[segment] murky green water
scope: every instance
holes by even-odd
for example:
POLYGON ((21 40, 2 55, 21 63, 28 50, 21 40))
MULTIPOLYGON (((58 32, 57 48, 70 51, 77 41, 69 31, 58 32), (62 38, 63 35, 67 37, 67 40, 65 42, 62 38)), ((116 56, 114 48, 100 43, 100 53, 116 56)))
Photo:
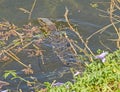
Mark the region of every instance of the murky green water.
MULTIPOLYGON (((65 7, 67 7, 69 10, 69 17, 72 23, 76 24, 80 33, 84 36, 82 37, 85 38, 89 36, 93 33, 100 29, 104 26, 108 24, 109 24, 109 18, 101 17, 102 13, 94 8, 91 7, 90 4, 93 1, 97 1, 95 0, 37 0, 34 10, 33 9, 31 20, 35 20, 36 18, 41 17, 50 18, 57 21, 62 20, 60 21, 65 21, 64 16, 65 11, 65 7)), ((69 72, 69 67, 65 67, 56 56, 52 51, 50 47, 49 48, 44 46, 43 46, 46 50, 44 54, 45 64, 43 71, 46 73, 42 73, 42 72, 39 66, 40 59, 36 58, 29 58, 24 55, 18 55, 23 58, 20 60, 27 64, 32 63, 32 66, 35 72, 35 74, 31 76, 37 77, 39 81, 43 82, 47 80, 51 81, 55 79, 56 79, 61 82, 64 82, 71 79, 72 75, 69 72), (66 73, 68 74, 64 75, 66 71, 66 73), (68 76, 70 77, 65 77, 68 76)), ((22 25, 28 22, 28 14, 26 14, 19 10, 19 8, 24 8, 28 10, 30 10, 34 0, 0 0, 0 20, 4 19, 9 21, 17 25, 22 25)), ((110 27, 103 35, 97 35, 93 37, 90 41, 89 45, 92 50, 95 51, 100 48, 100 49, 107 50, 105 47, 103 47, 99 41, 100 40, 106 44, 104 45, 106 45, 112 49, 115 49, 115 47, 114 43, 107 40, 108 38, 112 38, 112 31, 110 27)), ((16 70, 19 72, 23 67, 17 63, 16 62, 12 62, 5 65, 5 67, 1 67, 1 75, 2 77, 2 72, 7 69, 8 70, 16 70)), ((103 9, 106 9, 106 4, 101 4, 103 5, 98 6, 103 9)), ((104 0, 102 1, 106 1, 108 0, 104 0)), ((15 84, 13 83, 11 82, 11 84, 15 84)), ((25 77, 27 76, 22 75, 25 77)))

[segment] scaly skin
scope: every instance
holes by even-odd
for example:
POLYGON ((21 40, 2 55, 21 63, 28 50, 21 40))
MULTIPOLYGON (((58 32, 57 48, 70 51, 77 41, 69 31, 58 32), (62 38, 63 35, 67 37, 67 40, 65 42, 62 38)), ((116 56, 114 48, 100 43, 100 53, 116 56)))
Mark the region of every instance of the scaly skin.
POLYGON ((38 18, 38 21, 42 27, 42 30, 43 28, 46 32, 50 32, 49 33, 48 37, 53 48, 53 50, 59 58, 63 63, 63 64, 67 65, 76 64, 79 60, 76 58, 77 54, 73 46, 71 41, 68 37, 65 31, 59 30, 58 31, 54 23, 48 19, 46 18, 38 18))

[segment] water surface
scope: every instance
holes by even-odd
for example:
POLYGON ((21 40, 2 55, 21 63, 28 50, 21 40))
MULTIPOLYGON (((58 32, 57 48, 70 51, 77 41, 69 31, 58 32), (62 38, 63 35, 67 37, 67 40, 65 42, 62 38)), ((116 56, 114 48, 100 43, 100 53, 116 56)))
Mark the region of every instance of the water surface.
MULTIPOLYGON (((43 17, 53 19, 53 20, 65 22, 64 15, 65 11, 65 7, 67 7, 69 10, 69 18, 72 23, 76 25, 80 33, 83 37, 83 39, 87 38, 89 36, 93 33, 100 29, 104 26, 109 24, 109 18, 101 17, 98 15, 102 14, 102 13, 94 8, 91 7, 90 4, 93 1, 98 1, 96 0, 37 0, 34 10, 33 9, 31 20, 35 20, 39 17, 43 17)), ((33 70, 36 72, 30 76, 37 77, 40 82, 48 81, 52 81, 55 79, 56 79, 61 82, 64 82, 68 80, 72 80, 72 76, 69 70, 69 67, 64 66, 60 61, 58 57, 54 54, 49 45, 50 44, 43 44, 43 49, 45 49, 44 56, 45 66, 44 64, 43 70, 40 69, 40 65, 41 59, 37 58, 30 58, 25 56, 25 54, 19 54, 19 57, 21 57, 21 61, 22 61, 26 64, 32 64, 33 70), (44 70, 44 74, 43 72, 44 70)), ((26 14, 19 10, 19 8, 24 8, 28 10, 30 10, 34 0, 1 0, 0 3, 0 20, 4 20, 3 19, 10 21, 12 23, 16 24, 17 26, 21 26, 26 23, 28 22, 28 14, 26 14)), ((100 40, 103 42, 109 47, 114 50, 115 48, 114 42, 109 41, 106 39, 114 37, 113 36, 112 33, 113 29, 111 28, 109 28, 105 33, 101 35, 99 34, 95 36, 91 39, 89 43, 89 46, 95 53, 97 49, 107 50, 106 48, 102 46, 99 40, 100 40)), ((1 79, 3 79, 2 76, 4 70, 17 70, 18 74, 19 74, 25 78, 27 78, 27 76, 22 75, 22 73, 20 71, 23 67, 16 62, 9 62, 3 67, 1 67, 5 64, 1 63, 0 62, 1 69, 1 79)), ((107 8, 106 4, 102 5, 100 5, 99 8, 106 10, 107 8)), ((71 33, 71 38, 73 37, 74 39, 74 37, 71 33)), ((15 84, 11 81, 10 80, 11 84, 13 84, 15 84)), ((16 88, 15 85, 11 87, 13 87, 14 88, 16 88)), ((20 87, 24 89, 24 86, 20 87)), ((100 2, 105 1, 107 0, 103 0, 100 2)))

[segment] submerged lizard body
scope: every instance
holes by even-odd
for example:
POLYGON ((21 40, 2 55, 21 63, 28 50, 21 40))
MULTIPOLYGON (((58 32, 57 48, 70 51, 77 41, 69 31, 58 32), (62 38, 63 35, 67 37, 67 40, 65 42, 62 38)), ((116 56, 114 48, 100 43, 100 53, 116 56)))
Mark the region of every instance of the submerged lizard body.
POLYGON ((39 22, 41 26, 44 26, 43 29, 48 32, 48 37, 53 49, 53 50, 59 58, 64 64, 68 65, 72 63, 76 63, 78 61, 76 57, 77 55, 77 54, 70 40, 66 34, 65 31, 63 33, 61 30, 57 30, 57 29, 54 23, 49 20, 50 19, 44 18, 38 18, 38 22, 39 22))

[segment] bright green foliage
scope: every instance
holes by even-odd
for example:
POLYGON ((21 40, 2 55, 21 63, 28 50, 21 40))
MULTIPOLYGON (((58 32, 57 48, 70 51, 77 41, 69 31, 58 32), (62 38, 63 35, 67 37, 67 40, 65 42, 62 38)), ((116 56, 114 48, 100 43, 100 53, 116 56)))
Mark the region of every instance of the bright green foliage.
POLYGON ((27 80, 18 75, 17 76, 16 70, 6 70, 4 73, 3 77, 6 79, 10 76, 11 76, 11 80, 17 79, 21 79, 20 80, 25 82, 28 83, 33 83, 35 82, 30 82, 27 80))
POLYGON ((102 64, 101 60, 95 59, 92 63, 87 66, 85 71, 84 72, 82 76, 79 75, 74 78, 75 80, 75 82, 74 83, 68 82, 63 85, 59 86, 52 86, 52 84, 48 83, 47 83, 46 87, 47 85, 47 92, 120 92, 120 50, 118 50, 112 53, 109 53, 106 57, 106 61, 103 63, 102 64))
POLYGON ((12 78, 14 77, 15 79, 17 76, 16 70, 5 70, 5 72, 3 76, 5 79, 10 75, 14 76, 12 78))
POLYGON ((98 4, 96 3, 90 3, 90 6, 94 8, 98 8, 98 4))

